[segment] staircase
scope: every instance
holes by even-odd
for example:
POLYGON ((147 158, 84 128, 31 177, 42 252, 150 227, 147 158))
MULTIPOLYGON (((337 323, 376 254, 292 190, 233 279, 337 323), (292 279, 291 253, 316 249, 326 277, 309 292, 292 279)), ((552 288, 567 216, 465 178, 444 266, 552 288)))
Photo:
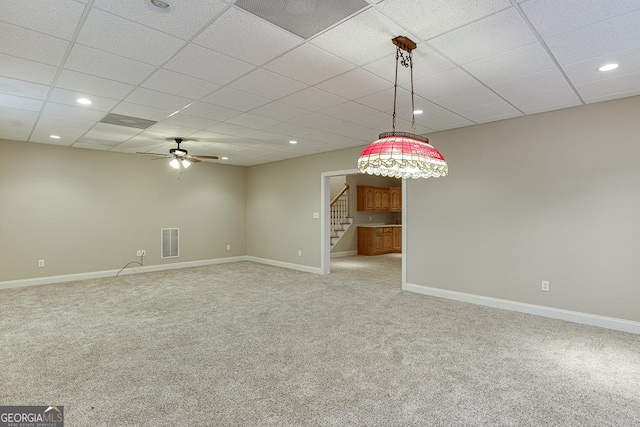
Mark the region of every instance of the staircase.
POLYGON ((353 218, 349 216, 349 185, 345 184, 344 188, 340 192, 330 203, 330 250, 331 252, 353 223, 353 218))

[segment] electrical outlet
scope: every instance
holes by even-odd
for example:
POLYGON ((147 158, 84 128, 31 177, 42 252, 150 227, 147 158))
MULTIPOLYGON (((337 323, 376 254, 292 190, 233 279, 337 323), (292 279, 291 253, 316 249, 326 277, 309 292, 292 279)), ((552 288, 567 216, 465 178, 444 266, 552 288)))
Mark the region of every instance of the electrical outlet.
POLYGON ((226 247, 226 250, 229 251, 231 250, 231 246, 229 243, 226 247))
POLYGON ((550 285, 549 281, 547 281, 543 280, 541 286, 541 290, 545 292, 549 292, 550 290, 550 285))
POLYGON ((45 266, 45 261, 44 259, 40 259, 39 261, 38 259, 38 267, 41 268, 45 266))
POLYGON ((301 257, 302 256, 302 252, 300 249, 298 252, 298 256, 301 257))
POLYGON ((138 257, 145 256, 146 256, 146 250, 138 250, 137 249, 136 254, 138 257))

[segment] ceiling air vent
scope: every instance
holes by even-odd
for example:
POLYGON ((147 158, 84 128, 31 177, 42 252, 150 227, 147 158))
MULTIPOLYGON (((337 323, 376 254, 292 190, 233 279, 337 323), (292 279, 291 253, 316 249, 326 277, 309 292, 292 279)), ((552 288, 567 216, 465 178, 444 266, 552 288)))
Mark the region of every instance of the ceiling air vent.
POLYGON ((161 228, 161 258, 175 258, 179 257, 179 228, 161 228))
POLYGON ((146 129, 151 126, 157 123, 156 121, 134 117, 122 115, 112 113, 108 113, 100 122, 110 124, 128 127, 142 129, 146 129))
POLYGON ((305 39, 307 39, 369 5, 365 0, 236 0, 235 5, 305 39))

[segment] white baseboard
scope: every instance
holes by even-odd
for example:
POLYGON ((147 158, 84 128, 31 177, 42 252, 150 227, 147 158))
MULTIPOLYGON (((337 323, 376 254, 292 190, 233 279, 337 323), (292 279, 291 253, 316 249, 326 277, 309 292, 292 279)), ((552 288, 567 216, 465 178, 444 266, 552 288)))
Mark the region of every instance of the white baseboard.
POLYGON ((295 270, 317 274, 323 274, 322 269, 318 267, 314 267, 297 264, 268 259, 250 256, 246 256, 246 260, 258 263, 280 267, 295 270))
POLYGON ((481 305, 557 319, 621 331, 640 334, 640 322, 585 313, 561 309, 484 296, 448 290, 408 283, 403 288, 404 290, 427 295, 481 305))
MULTIPOLYGON (((102 271, 53 276, 25 279, 0 282, 0 289, 4 289, 40 285, 58 283, 97 278, 112 277, 116 275, 120 270, 108 270, 102 271)), ((247 261, 247 257, 243 256, 230 257, 214 259, 193 261, 166 264, 132 267, 121 270, 120 275, 126 275, 168 270, 228 263, 234 262, 247 261)))
POLYGON ((332 253, 330 254, 330 258, 337 258, 353 256, 357 255, 357 250, 353 250, 351 251, 345 251, 332 253))

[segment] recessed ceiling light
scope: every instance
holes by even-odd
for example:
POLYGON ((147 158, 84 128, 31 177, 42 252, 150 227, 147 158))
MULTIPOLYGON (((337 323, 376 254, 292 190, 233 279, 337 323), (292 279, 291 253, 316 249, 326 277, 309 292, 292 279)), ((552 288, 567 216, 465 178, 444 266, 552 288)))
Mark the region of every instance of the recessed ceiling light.
POLYGON ((417 109, 413 111, 413 114, 418 115, 423 114, 423 110, 417 109))
POLYGON ((92 103, 89 99, 85 98, 79 98, 76 100, 79 104, 86 105, 91 105, 92 103))
POLYGON ((601 71, 610 71, 615 69, 619 67, 619 64, 615 63, 609 63, 611 64, 606 64, 602 66, 597 70, 601 71))
POLYGON ((292 144, 296 144, 299 142, 295 140, 290 140, 289 143, 292 144))
POLYGON ((57 135, 50 135, 50 138, 53 139, 60 139, 61 137, 57 135))
POLYGON ((162 9, 170 7, 168 6, 170 5, 166 2, 162 0, 151 0, 151 3, 155 6, 162 9))
POLYGON ((221 157, 222 160, 227 160, 230 158, 226 157, 221 157))

